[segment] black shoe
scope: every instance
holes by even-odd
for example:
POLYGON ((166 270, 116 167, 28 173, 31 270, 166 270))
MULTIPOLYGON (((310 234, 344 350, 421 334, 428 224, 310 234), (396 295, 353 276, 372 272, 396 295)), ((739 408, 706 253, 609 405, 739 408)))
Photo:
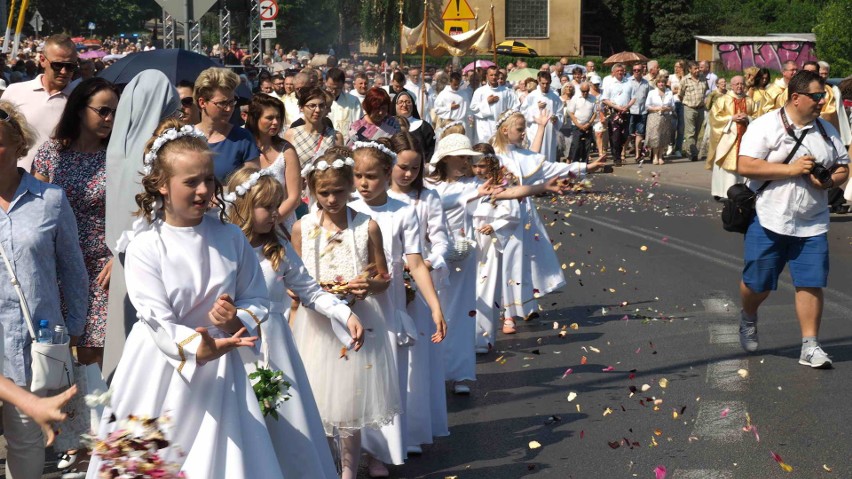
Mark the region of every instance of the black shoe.
POLYGON ((692 162, 697 162, 699 160, 697 156, 692 156, 691 159, 692 162))

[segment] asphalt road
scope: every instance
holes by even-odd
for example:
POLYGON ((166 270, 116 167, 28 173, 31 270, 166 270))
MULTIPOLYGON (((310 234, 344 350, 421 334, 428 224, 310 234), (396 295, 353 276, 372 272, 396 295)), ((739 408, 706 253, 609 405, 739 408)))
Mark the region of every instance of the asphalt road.
POLYGON ((495 352, 479 357, 478 379, 469 397, 449 396, 451 437, 441 438, 403 466, 391 468, 392 478, 516 479, 526 477, 581 478, 659 478, 654 469, 665 468, 668 479, 799 478, 852 477, 852 459, 846 425, 852 418, 848 402, 852 356, 849 322, 852 297, 848 287, 852 265, 852 215, 833 217, 830 235, 832 267, 821 336, 822 344, 835 361, 835 370, 815 371, 797 364, 800 340, 793 304, 793 293, 788 274, 761 310, 759 353, 747 356, 739 348, 737 334, 738 302, 737 287, 741 268, 742 236, 722 231, 718 218, 719 205, 709 199, 709 174, 697 163, 682 162, 659 167, 630 165, 616 170, 614 175, 593 175, 591 191, 543 203, 539 213, 546 218, 569 284, 563 291, 542 299, 542 319, 521 324, 517 336, 500 335, 495 352), (776 453, 793 471, 785 472, 771 454, 776 453))

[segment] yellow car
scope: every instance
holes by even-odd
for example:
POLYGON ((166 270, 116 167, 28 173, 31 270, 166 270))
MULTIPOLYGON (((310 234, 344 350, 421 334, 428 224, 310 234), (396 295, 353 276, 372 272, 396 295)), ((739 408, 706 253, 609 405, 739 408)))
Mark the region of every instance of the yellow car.
POLYGON ((497 45, 497 53, 502 55, 534 57, 538 56, 537 52, 534 49, 530 48, 523 43, 518 41, 509 41, 507 40, 497 45))

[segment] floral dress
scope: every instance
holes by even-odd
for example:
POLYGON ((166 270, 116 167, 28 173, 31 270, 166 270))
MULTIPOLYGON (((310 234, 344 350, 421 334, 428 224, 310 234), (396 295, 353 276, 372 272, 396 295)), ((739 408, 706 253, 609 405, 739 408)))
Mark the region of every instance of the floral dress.
POLYGON ((106 174, 105 169, 106 149, 91 153, 78 152, 68 148, 62 149, 60 143, 54 140, 47 140, 38 150, 33 162, 33 171, 47 178, 51 183, 61 187, 66 194, 77 221, 80 244, 83 254, 89 279, 88 294, 88 311, 85 329, 79 340, 79 346, 90 347, 103 347, 106 327, 108 289, 101 288, 97 281, 98 276, 112 255, 105 241, 105 212, 106 174))

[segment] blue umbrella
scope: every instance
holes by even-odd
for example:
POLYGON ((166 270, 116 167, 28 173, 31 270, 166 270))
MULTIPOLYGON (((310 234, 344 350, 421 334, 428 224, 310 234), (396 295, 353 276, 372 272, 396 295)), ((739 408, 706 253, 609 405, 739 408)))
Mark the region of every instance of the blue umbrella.
MULTIPOLYGON (((220 63, 206 56, 183 49, 159 49, 130 54, 119 60, 100 72, 98 76, 118 85, 126 84, 142 71, 151 69, 163 72, 175 86, 181 81, 188 81, 194 83, 199 74, 204 70, 211 67, 223 67, 220 63)), ((252 96, 251 92, 247 86, 240 83, 235 92, 235 96, 241 99, 250 100, 252 96)))

